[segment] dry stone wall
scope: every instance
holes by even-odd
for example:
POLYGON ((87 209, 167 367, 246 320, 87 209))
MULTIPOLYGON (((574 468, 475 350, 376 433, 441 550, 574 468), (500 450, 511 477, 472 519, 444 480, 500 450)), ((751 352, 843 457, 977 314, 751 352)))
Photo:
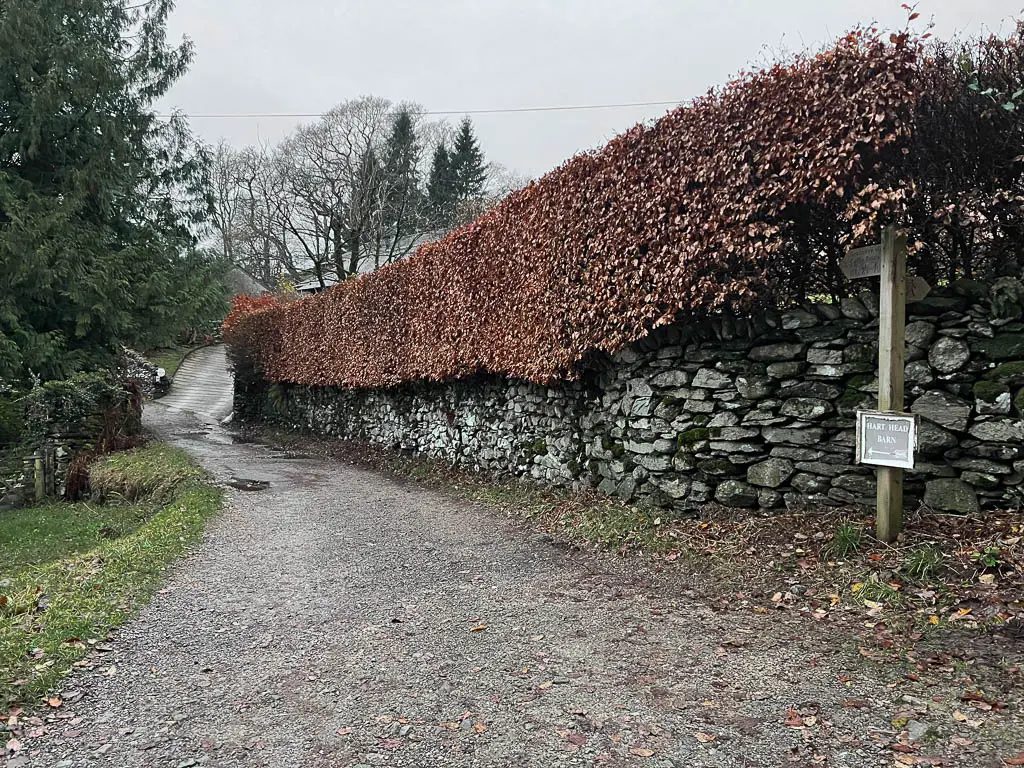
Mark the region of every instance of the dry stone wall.
MULTIPOLYGON (((236 393, 236 414, 447 460, 454 465, 525 477, 556 486, 593 487, 625 499, 687 512, 713 501, 729 507, 770 510, 790 505, 873 505, 873 470, 853 464, 855 411, 876 406, 878 296, 864 292, 860 297, 747 319, 720 318, 701 324, 665 327, 613 356, 591 359, 579 380, 548 387, 491 377, 373 390, 298 387, 293 385, 251 386, 236 393)), ((917 470, 907 473, 905 497, 911 506, 923 501, 936 509, 965 513, 987 506, 1018 506, 1024 477, 1024 284, 1005 277, 991 286, 964 279, 908 308, 906 363, 907 409, 922 416, 917 470)))

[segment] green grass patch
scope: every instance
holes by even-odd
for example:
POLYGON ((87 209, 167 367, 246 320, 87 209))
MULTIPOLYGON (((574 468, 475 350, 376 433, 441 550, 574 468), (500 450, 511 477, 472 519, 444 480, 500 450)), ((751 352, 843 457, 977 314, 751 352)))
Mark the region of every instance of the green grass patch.
POLYGON ((34 566, 39 566, 90 551, 108 541, 133 533, 151 517, 152 509, 138 506, 105 507, 88 503, 64 504, 55 503, 49 505, 0 513, 0 551, 3 555, 0 578, 6 578, 12 573, 34 566))
POLYGON ((863 531, 861 527, 848 522, 844 522, 837 526, 834 536, 822 549, 822 553, 827 557, 839 559, 847 558, 858 552, 862 546, 863 531))
POLYGON ((220 509, 222 493, 205 482, 203 474, 182 451, 159 445, 104 459, 95 466, 94 475, 109 503, 102 505, 89 503, 59 504, 0 514, 0 710, 15 703, 35 703, 57 684, 76 662, 86 657, 91 646, 129 618, 155 593, 165 569, 199 537, 205 522, 220 509))
POLYGON ((193 347, 183 347, 163 348, 152 351, 145 356, 150 362, 158 367, 164 368, 167 376, 171 379, 175 375, 187 355, 201 347, 193 347))
POLYGON ((143 499, 151 503, 161 503, 179 493, 182 488, 201 481, 205 474, 184 451, 160 443, 142 450, 111 455, 90 469, 90 483, 94 493, 105 501, 132 502, 143 499))
POLYGON ((900 570, 910 579, 918 583, 926 584, 938 576, 943 566, 944 556, 941 550, 937 547, 929 545, 922 545, 907 552, 900 570))
POLYGON ((864 600, 880 603, 896 607, 901 606, 903 602, 903 597, 899 590, 891 584, 879 581, 873 577, 864 582, 861 590, 857 593, 857 597, 864 600))

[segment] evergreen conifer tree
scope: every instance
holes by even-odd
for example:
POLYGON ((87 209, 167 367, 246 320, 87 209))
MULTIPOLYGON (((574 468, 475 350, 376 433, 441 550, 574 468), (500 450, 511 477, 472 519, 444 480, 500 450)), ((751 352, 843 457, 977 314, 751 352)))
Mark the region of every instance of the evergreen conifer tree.
POLYGON ((418 213, 421 206, 420 174, 419 169, 421 150, 412 115, 409 110, 403 108, 396 113, 386 145, 385 156, 385 175, 387 187, 386 214, 398 231, 405 230, 418 213))
POLYGON ((408 109, 400 108, 393 119, 391 132, 387 140, 386 159, 386 170, 391 177, 406 180, 414 184, 418 182, 419 176, 418 165, 420 157, 420 148, 412 115, 408 109))
POLYGON ((182 119, 158 120, 152 106, 185 71, 192 57, 191 45, 168 46, 165 25, 174 0, 20 0, 0 3, 0 217, 0 378, 25 379, 30 371, 48 379, 111 363, 120 343, 148 346, 167 341, 202 315, 224 307, 223 290, 209 274, 209 261, 197 258, 193 233, 210 210, 207 154, 198 148, 182 119))
POLYGON ((454 186, 454 196, 457 203, 462 203, 479 198, 483 194, 487 179, 486 163, 473 130, 471 119, 467 116, 461 123, 454 144, 450 159, 451 174, 454 186))
POLYGON ((427 203, 430 216, 436 226, 443 227, 450 226, 454 219, 456 200, 456 193, 450 154, 443 140, 436 148, 433 155, 431 169, 427 187, 427 203))

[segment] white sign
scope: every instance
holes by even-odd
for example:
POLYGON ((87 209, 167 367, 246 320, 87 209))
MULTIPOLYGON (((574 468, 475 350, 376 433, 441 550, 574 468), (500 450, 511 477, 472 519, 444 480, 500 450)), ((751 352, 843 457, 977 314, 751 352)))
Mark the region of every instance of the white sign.
POLYGON ((913 469, 915 465, 915 454, 918 436, 918 416, 911 414, 905 414, 869 411, 858 411, 857 416, 857 463, 906 469, 913 469))
POLYGON ((849 279, 857 279, 881 275, 882 247, 879 243, 875 245, 851 249, 840 263, 841 272, 849 279))

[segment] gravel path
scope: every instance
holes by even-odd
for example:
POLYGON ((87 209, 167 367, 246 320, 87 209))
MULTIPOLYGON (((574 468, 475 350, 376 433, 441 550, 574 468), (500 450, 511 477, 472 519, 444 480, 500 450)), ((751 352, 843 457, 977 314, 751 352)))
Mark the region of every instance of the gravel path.
POLYGON ((360 766, 551 768, 555 766, 892 766, 893 711, 901 692, 858 656, 856 648, 805 620, 790 623, 740 610, 718 614, 685 593, 685 586, 607 558, 560 548, 490 510, 354 468, 241 444, 189 414, 151 407, 150 425, 200 458, 220 481, 259 480, 271 483, 261 492, 230 491, 227 510, 209 528, 203 544, 170 573, 165 589, 67 684, 64 706, 45 724, 46 735, 30 740, 14 765, 44 768, 238 766, 316 768, 360 766))

